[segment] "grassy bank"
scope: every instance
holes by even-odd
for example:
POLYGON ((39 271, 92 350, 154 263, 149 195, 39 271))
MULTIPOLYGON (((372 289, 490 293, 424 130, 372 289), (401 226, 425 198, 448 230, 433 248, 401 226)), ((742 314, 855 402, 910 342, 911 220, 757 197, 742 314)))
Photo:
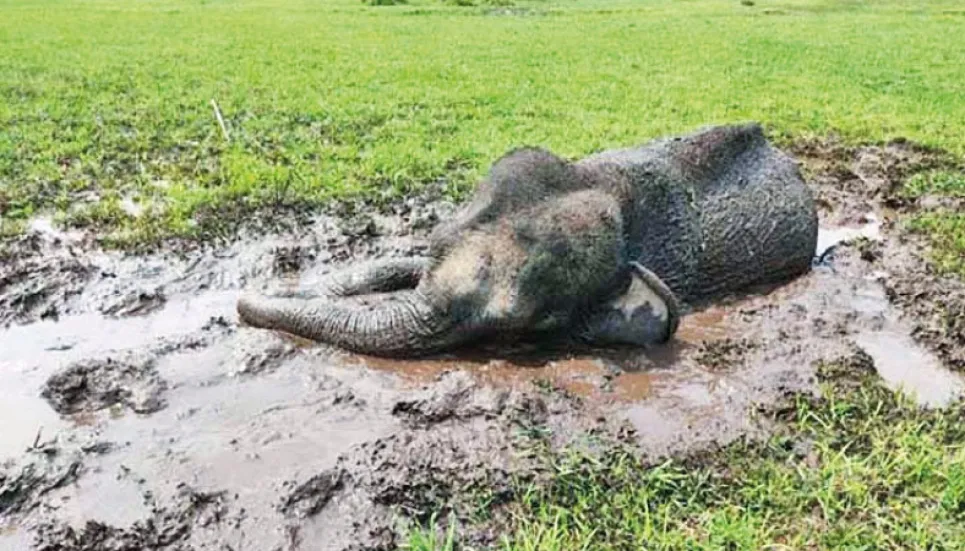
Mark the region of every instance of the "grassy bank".
POLYGON ((538 143, 570 157, 715 123, 758 119, 783 138, 841 132, 848 140, 877 141, 900 135, 962 154, 965 147, 965 11, 951 0, 902 1, 759 0, 749 6, 735 0, 654 1, 590 0, 524 2, 510 9, 417 0, 405 5, 375 8, 354 0, 142 1, 10 0, 0 5, 0 209, 5 233, 14 233, 25 220, 42 213, 68 224, 95 228, 121 244, 156 241, 170 235, 205 236, 227 231, 226 223, 267 207, 313 207, 343 197, 392 198, 442 179, 455 196, 466 191, 491 161, 514 145, 538 143), (224 114, 227 134, 216 123, 212 99, 224 114))

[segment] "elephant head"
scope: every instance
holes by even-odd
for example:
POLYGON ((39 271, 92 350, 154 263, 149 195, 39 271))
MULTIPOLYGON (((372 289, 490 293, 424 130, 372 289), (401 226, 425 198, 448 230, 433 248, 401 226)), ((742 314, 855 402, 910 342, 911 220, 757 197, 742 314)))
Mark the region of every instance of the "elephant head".
POLYGON ((389 356, 410 356, 442 351, 474 340, 495 335, 539 335, 564 333, 594 344, 616 345, 623 344, 642 345, 667 341, 677 329, 680 308, 672 292, 652 272, 628 259, 619 185, 599 181, 607 176, 590 172, 538 148, 513 151, 496 162, 471 201, 454 219, 437 227, 429 238, 429 258, 376 261, 333 274, 318 298, 244 296, 238 303, 240 317, 253 326, 280 330, 361 353, 389 356))

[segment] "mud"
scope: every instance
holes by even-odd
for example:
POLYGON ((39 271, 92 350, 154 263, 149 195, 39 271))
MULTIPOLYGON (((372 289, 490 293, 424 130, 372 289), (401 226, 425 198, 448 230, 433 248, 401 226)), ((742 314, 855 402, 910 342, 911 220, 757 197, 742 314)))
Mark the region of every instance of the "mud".
POLYGON ((162 394, 166 385, 157 375, 153 361, 149 359, 139 361, 135 357, 128 361, 109 358, 103 360, 87 360, 76 363, 53 375, 47 380, 41 393, 55 411, 63 415, 91 412, 119 405, 126 406, 138 413, 152 413, 164 407, 162 394))
POLYGON ((60 451, 53 447, 35 448, 29 452, 46 456, 36 461, 26 461, 21 466, 10 460, 0 468, 0 514, 13 515, 25 513, 39 506, 39 500, 51 492, 74 482, 80 474, 82 463, 76 458, 65 461, 59 461, 50 456, 57 455, 60 451))
POLYGON ((65 234, 58 234, 48 223, 36 223, 31 226, 31 231, 8 246, 0 261, 0 325, 7 326, 14 322, 25 322, 40 319, 56 319, 61 313, 61 308, 74 296, 80 293, 95 269, 82 249, 76 246, 77 239, 65 234))
POLYGON ((925 195, 913 199, 900 193, 901 184, 914 173, 936 169, 965 172, 965 162, 939 150, 931 149, 903 140, 897 140, 881 146, 848 147, 835 140, 799 143, 789 151, 799 157, 824 208, 822 215, 829 225, 851 225, 858 232, 855 237, 875 237, 878 232, 887 232, 887 239, 858 243, 866 260, 876 262, 883 274, 881 279, 890 301, 903 311, 910 324, 915 341, 923 344, 947 366, 958 371, 965 371, 965 280, 939 275, 927 260, 927 245, 922 237, 903 232, 899 226, 902 216, 929 210, 960 212, 965 206, 963 199, 925 195))
POLYGON ((226 517, 223 494, 197 492, 184 485, 172 507, 155 507, 147 520, 136 522, 127 528, 118 528, 95 521, 88 521, 80 528, 57 522, 48 522, 38 526, 35 547, 42 551, 81 551, 105 549, 121 551, 140 551, 148 549, 179 549, 181 543, 195 531, 217 529, 222 522, 231 522, 226 517))
POLYGON ((830 374, 818 369, 837 357, 855 358, 856 366, 916 395, 923 406, 943 405, 958 397, 964 383, 950 368, 963 369, 965 285, 931 272, 917 237, 902 233, 895 216, 938 203, 898 198, 896 188, 911 172, 951 163, 946 156, 905 143, 859 148, 815 141, 795 147, 822 205, 821 242, 812 273, 786 284, 691 309, 671 344, 646 350, 586 350, 542 344, 485 345, 432 359, 396 361, 361 356, 239 325, 233 308, 240 288, 309 291, 326 272, 362 258, 420 254, 429 228, 454 208, 435 199, 415 198, 384 212, 358 205, 286 232, 244 236, 230 245, 135 256, 99 251, 85 235, 61 233, 42 221, 9 248, 0 272, 0 369, 0 548, 17 550, 160 549, 392 549, 408 524, 456 518, 465 541, 483 547, 496 541, 518 484, 542 480, 541 455, 566 446, 598 447, 614 441, 629 442, 652 461, 767 433, 771 422, 753 412, 794 392, 808 392, 830 374))

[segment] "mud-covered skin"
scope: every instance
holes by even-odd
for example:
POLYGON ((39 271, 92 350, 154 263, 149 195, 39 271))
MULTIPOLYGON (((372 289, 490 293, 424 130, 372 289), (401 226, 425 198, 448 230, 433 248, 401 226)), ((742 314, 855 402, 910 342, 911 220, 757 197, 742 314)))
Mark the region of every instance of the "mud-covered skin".
POLYGON ((793 159, 769 145, 759 125, 715 128, 684 137, 661 140, 640 148, 604 152, 581 161, 576 165, 614 183, 609 185, 622 193, 629 256, 655 272, 683 302, 693 303, 747 290, 748 286, 781 282, 809 270, 817 239, 818 221, 814 200, 793 159))
POLYGON ((489 336, 579 336, 583 341, 603 345, 646 345, 666 342, 676 330, 680 301, 692 303, 746 290, 749 286, 783 281, 807 271, 814 253, 818 231, 815 205, 795 163, 770 145, 758 125, 717 127, 631 149, 606 152, 572 163, 542 149, 518 149, 497 160, 467 206, 432 232, 426 265, 362 267, 337 277, 350 281, 351 293, 336 293, 314 300, 244 296, 238 303, 239 316, 253 326, 280 330, 363 353, 391 356, 427 355, 489 336), (373 291, 396 291, 379 299, 354 297, 373 291))
MULTIPOLYGON (((254 288, 296 296, 316 294, 330 273, 371 260, 426 256, 427 232, 412 229, 414 220, 448 219, 451 207, 428 200, 388 214, 356 208, 357 224, 324 217, 297 232, 243 237, 233 245, 175 255, 125 256, 103 253, 84 243, 46 241, 41 254, 24 250, 21 258, 44 270, 22 274, 23 290, 44 282, 71 287, 71 274, 33 282, 58 269, 68 244, 92 270, 76 292, 49 292, 46 304, 61 314, 41 321, 35 308, 0 333, 0 372, 4 376, 0 418, 0 502, 15 504, 0 512, 0 549, 151 549, 160 540, 170 549, 366 550, 399 548, 406 527, 436 515, 442 531, 453 518, 459 540, 475 547, 498 546, 519 481, 538 483, 546 474, 544 460, 566 445, 605 451, 614 440, 631 446, 653 462, 716 448, 737 438, 767 434, 772 427, 752 411, 781 406, 785 394, 809 390, 831 360, 853 356, 863 377, 886 372, 884 358, 913 348, 912 332, 950 366, 958 339, 940 312, 965 298, 960 282, 929 272, 921 243, 885 217, 879 238, 836 246, 807 274, 779 287, 719 301, 684 316, 672 342, 648 349, 587 350, 541 343, 490 343, 480 350, 433 358, 402 361, 345 354, 327 346, 240 325, 233 313, 239 288, 254 288), (149 358, 154 368, 121 376, 102 369, 96 380, 121 386, 148 383, 154 375, 164 382, 165 408, 139 415, 120 403, 102 410, 96 387, 77 395, 81 411, 60 416, 40 393, 69 366, 131 357, 149 358), (113 304, 136 305, 142 295, 165 296, 164 302, 133 315, 111 314, 113 304)), ((822 167, 831 160, 801 156, 813 190, 822 199, 821 225, 857 224, 887 203, 856 176, 839 179, 822 167)), ((916 369, 887 381, 911 383, 932 404, 948 399, 948 372, 910 362, 916 369)), ((832 162, 873 182, 872 157, 895 164, 889 146, 868 146, 832 162)))

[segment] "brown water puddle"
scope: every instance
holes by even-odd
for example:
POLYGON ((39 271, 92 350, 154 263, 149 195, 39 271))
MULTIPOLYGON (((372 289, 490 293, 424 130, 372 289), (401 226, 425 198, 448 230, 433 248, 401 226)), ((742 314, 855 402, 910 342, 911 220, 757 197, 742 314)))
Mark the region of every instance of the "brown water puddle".
POLYGON ((520 388, 540 382, 548 383, 584 398, 625 402, 639 401, 651 396, 657 387, 687 376, 674 370, 682 353, 705 342, 726 337, 729 333, 726 323, 727 310, 721 307, 711 307, 684 317, 674 340, 668 344, 643 351, 590 351, 574 355, 562 354, 555 356, 536 352, 509 354, 504 351, 481 351, 473 355, 410 360, 391 359, 371 356, 346 354, 344 358, 345 364, 362 366, 398 375, 410 386, 427 385, 449 371, 467 371, 483 383, 499 388, 520 388))

